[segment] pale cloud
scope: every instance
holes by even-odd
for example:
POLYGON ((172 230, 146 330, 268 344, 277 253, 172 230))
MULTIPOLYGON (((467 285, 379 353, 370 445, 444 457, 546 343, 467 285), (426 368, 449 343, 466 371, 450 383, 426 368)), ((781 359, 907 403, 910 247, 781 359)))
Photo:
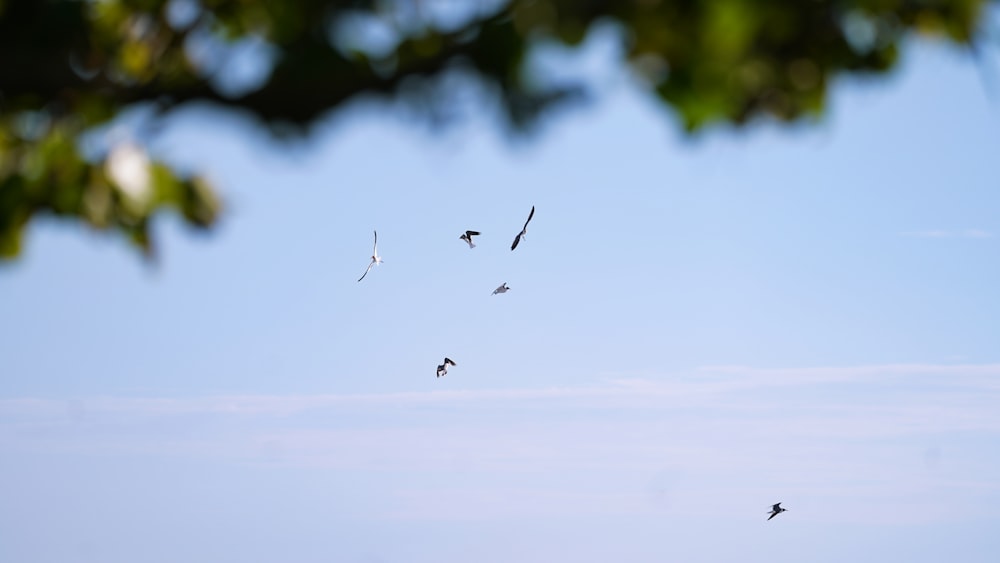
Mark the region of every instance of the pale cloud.
POLYGON ((992 232, 984 230, 978 229, 969 229, 962 232, 963 236, 969 238, 991 238, 994 236, 992 232))
POLYGON ((998 457, 986 446, 1000 437, 1000 364, 894 364, 886 365, 765 369, 742 366, 710 366, 684 374, 632 377, 625 374, 589 386, 470 390, 440 390, 398 393, 174 398, 95 397, 61 401, 29 398, 0 400, 0 449, 8 453, 121 454, 191 458, 218 462, 397 476, 387 481, 383 516, 397 518, 509 517, 535 505, 535 512, 560 514, 669 512, 730 510, 726 503, 753 503, 781 492, 784 501, 823 503, 826 519, 853 519, 851 503, 863 497, 870 507, 863 518, 876 522, 937 518, 965 511, 990 511, 985 500, 1000 495, 1000 486, 994 478, 998 457), (406 483, 406 475, 449 475, 436 485, 406 483), (669 475, 665 485, 656 484, 657 475, 669 475))
POLYGON ((947 238, 954 238, 977 239, 993 238, 994 234, 989 231, 981 229, 947 230, 948 229, 932 229, 928 230, 901 232, 901 236, 920 238, 936 238, 940 239, 947 238))
POLYGON ((828 383, 846 383, 877 379, 881 382, 912 380, 922 378, 939 385, 968 386, 995 391, 1000 390, 1000 363, 983 364, 890 364, 832 367, 763 368, 735 365, 705 366, 690 373, 635 377, 621 374, 607 378, 606 383, 589 386, 420 391, 388 393, 293 395, 228 395, 182 398, 100 397, 54 400, 30 398, 0 399, 0 417, 21 416, 85 416, 89 414, 147 415, 154 416, 210 414, 214 415, 287 416, 308 411, 350 408, 444 406, 480 406, 484 404, 516 403, 526 406, 556 403, 585 406, 625 407, 686 405, 699 397, 714 397, 711 402, 717 405, 720 396, 741 391, 774 387, 798 387, 828 383))

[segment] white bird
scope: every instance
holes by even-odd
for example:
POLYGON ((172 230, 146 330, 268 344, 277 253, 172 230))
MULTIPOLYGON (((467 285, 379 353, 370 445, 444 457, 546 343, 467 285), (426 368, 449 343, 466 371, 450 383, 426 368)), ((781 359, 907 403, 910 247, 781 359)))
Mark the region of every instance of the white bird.
POLYGON ((436 373, 437 377, 441 377, 447 375, 447 366, 455 366, 456 364, 454 361, 446 357, 441 365, 437 366, 437 370, 436 373))
POLYGON ((472 242, 472 237, 480 235, 478 231, 467 230, 464 234, 460 236, 460 239, 468 243, 471 250, 477 246, 472 242))
POLYGON ((535 207, 533 206, 529 215, 529 216, 522 229, 516 236, 511 247, 512 251, 517 247, 521 239, 526 236, 526 231, 528 224, 531 220, 533 216, 535 211, 535 207))
POLYGON ((780 507, 780 502, 772 506, 769 518, 767 520, 771 519, 782 512, 788 510, 780 507))
POLYGON ((371 261, 368 266, 364 274, 356 281, 361 282, 367 274, 371 269, 375 265, 383 263, 382 258, 378 256, 377 247, 377 231, 374 231, 374 237, 373 252, 371 257, 371 261))
POLYGON ((502 294, 506 292, 510 289, 507 285, 505 281, 503 284, 494 290, 492 294, 494 295, 498 294, 502 294))

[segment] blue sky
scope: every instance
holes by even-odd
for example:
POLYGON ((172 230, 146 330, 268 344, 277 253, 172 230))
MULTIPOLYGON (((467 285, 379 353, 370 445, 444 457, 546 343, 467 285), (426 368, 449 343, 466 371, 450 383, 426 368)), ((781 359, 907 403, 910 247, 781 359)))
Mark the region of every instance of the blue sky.
POLYGON ((593 45, 583 61, 601 81, 597 103, 558 115, 530 139, 509 143, 487 115, 472 115, 452 129, 434 134, 398 112, 365 102, 324 122, 307 142, 279 146, 243 118, 200 109, 187 111, 152 148, 154 155, 212 176, 231 209, 215 234, 198 236, 169 219, 157 225, 162 261, 150 269, 119 241, 50 220, 32 226, 24 258, 0 270, 0 560, 21 562, 294 561, 765 561, 778 555, 811 561, 992 561, 1000 550, 1000 409, 1000 291, 1000 203, 996 175, 1000 111, 969 56, 939 44, 921 42, 887 81, 841 80, 822 121, 788 129, 764 124, 738 134, 718 129, 691 141, 679 135, 674 119, 603 61, 602 45, 593 45), (374 228, 385 262, 357 284, 367 262, 374 228), (508 248, 533 204, 538 212, 516 252, 508 248), (466 228, 483 231, 473 251, 457 238, 466 228), (458 363, 443 380, 433 370, 446 354, 458 363), (790 511, 765 524, 767 508, 780 500, 790 511), (505 280, 513 289, 503 296, 489 293, 505 280))

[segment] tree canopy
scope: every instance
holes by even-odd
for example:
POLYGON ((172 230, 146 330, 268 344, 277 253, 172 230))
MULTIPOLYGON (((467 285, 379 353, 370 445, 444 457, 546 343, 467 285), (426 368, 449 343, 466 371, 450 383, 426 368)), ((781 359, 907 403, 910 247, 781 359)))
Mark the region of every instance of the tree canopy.
POLYGON ((532 70, 531 58, 549 45, 578 46, 598 23, 617 27, 623 61, 640 77, 637 82, 673 110, 690 133, 716 122, 742 126, 761 116, 790 121, 821 114, 832 79, 841 74, 883 73, 893 68, 909 35, 928 34, 973 47, 982 39, 989 0, 479 0, 444 2, 428 0, 0 0, 0 260, 18 256, 26 225, 38 214, 53 214, 123 234, 147 255, 153 252, 149 221, 158 213, 177 211, 192 226, 209 229, 219 217, 221 205, 208 182, 149 159, 141 146, 127 143, 88 150, 84 140, 130 108, 150 107, 158 121, 191 102, 204 102, 245 110, 276 130, 307 125, 363 95, 412 101, 429 113, 441 110, 454 75, 479 83, 495 96, 507 124, 521 129, 585 91, 585 85, 557 80, 532 70), (226 75, 230 52, 248 45, 258 46, 259 80, 238 86, 226 75))

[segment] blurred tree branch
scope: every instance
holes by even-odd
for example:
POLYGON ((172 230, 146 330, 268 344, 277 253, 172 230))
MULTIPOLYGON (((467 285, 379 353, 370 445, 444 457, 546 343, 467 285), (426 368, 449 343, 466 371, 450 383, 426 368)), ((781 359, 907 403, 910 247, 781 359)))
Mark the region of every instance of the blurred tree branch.
POLYGON ((356 97, 367 95, 422 101, 432 113, 436 97, 426 92, 454 69, 477 80, 497 96, 508 122, 517 129, 529 126, 541 115, 583 92, 586 85, 559 83, 531 72, 529 60, 547 44, 578 45, 598 22, 612 23, 620 31, 624 60, 650 92, 675 111, 688 132, 719 121, 740 126, 764 115, 788 121, 822 113, 830 81, 839 74, 884 72, 894 67, 905 39, 910 33, 932 34, 972 47, 986 34, 983 23, 990 0, 482 0, 464 2, 391 0, 0 0, 0 259, 17 256, 23 231, 33 217, 44 212, 79 219, 94 227, 119 231, 148 253, 153 250, 148 221, 161 210, 174 208, 195 227, 211 227, 221 208, 212 190, 201 178, 181 176, 163 164, 153 162, 135 145, 115 160, 113 147, 101 155, 82 155, 79 138, 134 105, 154 104, 162 120, 172 109, 197 100, 245 110, 267 123, 290 123, 304 127, 356 97), (259 60, 263 80, 235 93, 219 76, 229 48, 253 39, 267 45, 275 56, 259 60))

